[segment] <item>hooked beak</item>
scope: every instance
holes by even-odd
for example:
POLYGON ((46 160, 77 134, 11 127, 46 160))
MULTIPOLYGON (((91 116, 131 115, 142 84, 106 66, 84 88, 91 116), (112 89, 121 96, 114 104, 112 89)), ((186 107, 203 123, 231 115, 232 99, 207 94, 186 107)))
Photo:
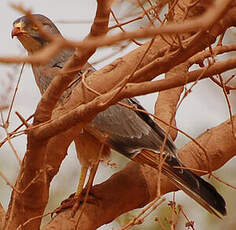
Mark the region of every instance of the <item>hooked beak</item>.
POLYGON ((16 36, 17 36, 21 35, 26 34, 26 30, 25 32, 22 27, 22 23, 20 22, 19 22, 15 24, 14 23, 13 28, 11 33, 11 37, 14 38, 16 36))

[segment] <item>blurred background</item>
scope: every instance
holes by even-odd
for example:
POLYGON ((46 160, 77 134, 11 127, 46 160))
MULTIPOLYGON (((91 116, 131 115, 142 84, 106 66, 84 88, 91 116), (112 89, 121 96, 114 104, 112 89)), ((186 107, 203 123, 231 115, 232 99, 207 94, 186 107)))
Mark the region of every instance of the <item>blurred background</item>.
MULTIPOLYGON (((89 32, 91 23, 94 17, 96 9, 96 0, 79 1, 35 0, 23 0, 19 1, 15 0, 0 0, 0 27, 2 31, 0 39, 0 56, 23 55, 27 55, 17 39, 11 40, 12 22, 22 15, 11 7, 9 3, 22 4, 27 9, 31 9, 33 13, 39 13, 45 15, 55 22, 62 33, 66 38, 79 40, 84 38, 89 32)), ((177 113, 177 122, 178 128, 183 130, 193 137, 196 137, 206 130, 218 125, 229 118, 228 108, 222 90, 211 81, 207 79, 201 81, 194 87, 192 91, 184 100, 177 113)), ((236 205, 235 190, 222 184, 215 180, 211 179, 211 181, 224 196, 227 203, 228 214, 223 221, 211 216, 197 204, 181 192, 175 192, 175 199, 177 204, 181 204, 189 219, 195 222, 194 229, 220 229, 224 228, 230 230, 236 229, 235 209, 236 205)), ((61 167, 60 171, 53 181, 50 192, 50 200, 46 211, 51 211, 57 207, 61 201, 68 197, 71 193, 75 192, 80 170, 73 143, 71 145, 68 154, 61 167)), ((15 114, 16 110, 25 118, 29 117, 34 111, 40 98, 40 93, 36 86, 32 72, 31 67, 27 65, 24 69, 17 93, 10 119, 9 131, 13 130, 21 123, 15 114)), ((21 65, 4 65, 0 63, 0 101, 7 104, 10 103, 17 80, 19 76, 21 65)), ((94 63, 95 68, 98 69, 109 63, 117 58, 122 56, 138 46, 136 44, 125 42, 113 47, 99 49, 94 56, 90 59, 90 63, 94 63)), ((149 217, 145 221, 142 225, 133 227, 133 229, 170 229, 168 218, 171 218, 171 208, 167 203, 173 199, 173 193, 166 195, 167 200, 149 217), (156 220, 155 222, 156 217, 160 219, 162 224, 162 228, 156 220)), ((14 184, 20 167, 10 145, 6 142, 0 149, 0 173, 3 173, 12 184, 14 184)), ((111 161, 116 164, 116 168, 105 164, 101 164, 97 173, 95 183, 99 183, 107 179, 115 172, 124 167, 128 160, 116 153, 112 153, 111 161)), ((131 13, 139 15, 142 10, 136 5, 136 1, 127 1, 116 1, 113 10, 118 18, 125 17, 131 13)), ((236 175, 235 158, 234 158, 217 171, 216 175, 227 182, 236 185, 234 175, 236 175)), ((135 210, 121 216, 114 222, 101 227, 100 229, 118 229, 130 221, 141 210, 135 210)), ((0 201, 6 210, 10 199, 11 189, 1 177, 0 179, 0 201)), ((23 135, 13 139, 12 142, 20 157, 22 159, 26 150, 26 137, 23 135)), ((153 94, 144 96, 138 98, 149 112, 153 112, 153 108, 157 94, 153 94)), ((134 29, 146 25, 148 22, 145 18, 124 28, 128 29, 134 29)), ((188 142, 187 138, 180 134, 175 142, 178 148, 181 148, 184 144, 188 142)), ((236 93, 232 91, 229 97, 231 104, 232 112, 235 113, 236 107, 236 93)), ((224 40, 224 44, 230 43, 235 38, 235 34, 233 29, 226 34, 224 40)), ((186 220, 181 214, 177 224, 176 229, 185 229, 186 220)), ((4 129, 0 129, 0 140, 4 139, 6 135, 4 129)), ((226 73, 228 77, 236 73, 236 70, 226 73)), ((221 55, 221 58, 229 58, 230 55, 236 55, 232 54, 221 55)), ((51 217, 47 217, 44 220, 45 224, 51 217)), ((7 116, 7 112, 3 114, 5 120, 7 116)), ((113 32, 119 32, 118 28, 113 32)), ((111 24, 114 24, 114 19, 111 24)))

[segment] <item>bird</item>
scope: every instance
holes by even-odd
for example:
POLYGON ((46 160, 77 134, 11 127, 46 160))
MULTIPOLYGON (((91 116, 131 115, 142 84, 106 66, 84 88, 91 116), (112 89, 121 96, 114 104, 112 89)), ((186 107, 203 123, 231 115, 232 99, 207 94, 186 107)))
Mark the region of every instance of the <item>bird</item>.
MULTIPOLYGON (((175 185, 198 203, 209 212, 220 218, 226 214, 226 203, 224 199, 212 185, 185 167, 178 157, 177 153, 177 149, 173 141, 145 110, 141 104, 134 98, 121 99, 121 102, 136 109, 132 110, 119 104, 112 105, 104 111, 100 112, 96 116, 81 132, 74 140, 78 158, 82 166, 80 178, 75 196, 79 196, 83 188, 85 177, 89 168, 92 168, 99 156, 98 151, 102 149, 102 158, 108 157, 112 149, 132 160, 142 164, 146 164, 156 169, 160 168, 156 157, 160 155, 162 145, 164 145, 163 158, 165 159, 160 171, 175 185)), ((22 16, 14 21, 11 36, 17 38, 30 55, 48 46, 52 41, 42 34, 34 21, 40 22, 42 29, 51 35, 62 37, 62 35, 54 23, 46 16, 39 14, 32 14, 33 20, 26 16, 22 16)), ((62 69, 67 60, 73 55, 75 49, 64 48, 46 64, 40 65, 32 65, 32 68, 36 83, 42 95, 43 94, 58 71, 62 69)), ((88 62, 77 75, 77 79, 87 70, 94 72, 95 70, 88 62)), ((70 94, 74 86, 71 86, 61 97, 59 101, 63 103, 64 99, 70 94)))

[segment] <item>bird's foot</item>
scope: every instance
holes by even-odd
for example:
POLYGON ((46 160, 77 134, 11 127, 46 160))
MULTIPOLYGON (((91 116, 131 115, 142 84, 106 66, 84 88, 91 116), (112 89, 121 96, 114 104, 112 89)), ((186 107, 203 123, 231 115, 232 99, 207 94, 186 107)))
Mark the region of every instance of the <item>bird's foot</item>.
POLYGON ((83 195, 81 192, 77 197, 75 194, 74 199, 75 200, 73 205, 72 208, 71 217, 73 218, 75 214, 78 210, 80 206, 80 201, 81 203, 84 199, 83 195))
POLYGON ((95 204, 96 202, 96 197, 92 194, 94 193, 89 192, 89 193, 86 199, 85 197, 86 191, 87 190, 84 190, 77 196, 76 197, 75 193, 71 194, 69 197, 62 201, 60 206, 53 211, 51 217, 54 213, 58 214, 63 211, 67 209, 71 208, 72 210, 71 216, 74 217, 75 213, 77 212, 79 208, 81 203, 86 202, 86 203, 95 204))
POLYGON ((66 209, 72 208, 75 202, 75 193, 72 194, 67 198, 61 202, 60 206, 53 211, 51 217, 54 213, 58 214, 66 209))

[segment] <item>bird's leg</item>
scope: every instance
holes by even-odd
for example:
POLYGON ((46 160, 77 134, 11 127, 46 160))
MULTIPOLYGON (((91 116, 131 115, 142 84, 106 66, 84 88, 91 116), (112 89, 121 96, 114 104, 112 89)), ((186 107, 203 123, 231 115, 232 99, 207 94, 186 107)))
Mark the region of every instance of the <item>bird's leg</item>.
MULTIPOLYGON (((104 148, 104 144, 100 144, 99 148, 99 152, 95 152, 93 160, 90 164, 86 164, 91 166, 88 182, 83 190, 83 188, 86 177, 87 171, 88 171, 88 167, 86 167, 82 166, 81 171, 81 173, 76 193, 72 195, 61 203, 60 207, 54 210, 55 213, 58 213, 65 209, 73 207, 72 208, 72 212, 71 216, 73 217, 78 209, 80 205, 80 202, 83 201, 83 205, 80 209, 80 215, 81 215, 85 206, 86 202, 93 203, 95 202, 97 198, 95 200, 93 195, 90 197, 88 196, 93 183, 94 179, 104 148)), ((85 155, 88 156, 88 155, 89 154, 85 155)), ((79 142, 74 142, 77 143, 79 142)), ((78 150, 77 153, 79 152, 78 150)))
MULTIPOLYGON (((91 165, 90 173, 88 181, 85 187, 86 194, 85 195, 84 201, 81 210, 80 215, 78 219, 80 219, 80 218, 85 207, 85 205, 88 199, 89 192, 91 188, 96 174, 101 157, 102 151, 103 153, 104 145, 105 144, 101 144, 101 146, 99 152, 97 156, 97 158, 96 162, 91 165)), ((78 209, 80 203, 81 197, 80 195, 78 200, 77 198, 76 201, 72 208, 72 218, 75 214, 75 213, 78 209)))
POLYGON ((82 198, 82 194, 83 188, 87 173, 88 169, 88 167, 86 167, 82 166, 81 169, 80 177, 79 180, 76 193, 75 194, 75 202, 72 208, 72 217, 74 216, 76 211, 78 210, 80 203, 80 202, 82 198))
MULTIPOLYGON (((82 166, 81 171, 78 184, 76 193, 70 195, 70 197, 65 200, 61 203, 61 206, 53 211, 53 213, 58 213, 65 209, 70 208, 72 208, 72 212, 71 216, 73 217, 76 211, 78 210, 81 200, 85 200, 83 198, 83 190, 84 184, 88 170, 88 167, 83 167, 82 166)), ((86 191, 85 188, 84 190, 86 191)), ((89 180, 88 181, 89 183, 89 180)), ((87 185, 86 186, 87 188, 87 185)))
POLYGON ((82 166, 79 180, 76 193, 75 196, 77 198, 81 195, 83 188, 87 173, 88 169, 88 167, 84 167, 82 166))
MULTIPOLYGON (((98 167, 100 161, 99 160, 93 164, 90 170, 89 178, 87 183, 84 189, 86 193, 85 192, 85 197, 84 197, 82 206, 80 210, 80 213, 78 219, 79 220, 82 214, 85 207, 86 203, 88 200, 90 190, 93 184, 94 179, 97 171, 98 167)), ((80 196, 76 199, 75 203, 72 208, 72 217, 73 217, 78 209, 82 197, 80 196)))
POLYGON ((100 162, 96 163, 91 167, 90 172, 89 178, 87 183, 85 187, 86 192, 88 189, 88 192, 91 188, 93 184, 94 179, 98 168, 99 163, 100 162))

